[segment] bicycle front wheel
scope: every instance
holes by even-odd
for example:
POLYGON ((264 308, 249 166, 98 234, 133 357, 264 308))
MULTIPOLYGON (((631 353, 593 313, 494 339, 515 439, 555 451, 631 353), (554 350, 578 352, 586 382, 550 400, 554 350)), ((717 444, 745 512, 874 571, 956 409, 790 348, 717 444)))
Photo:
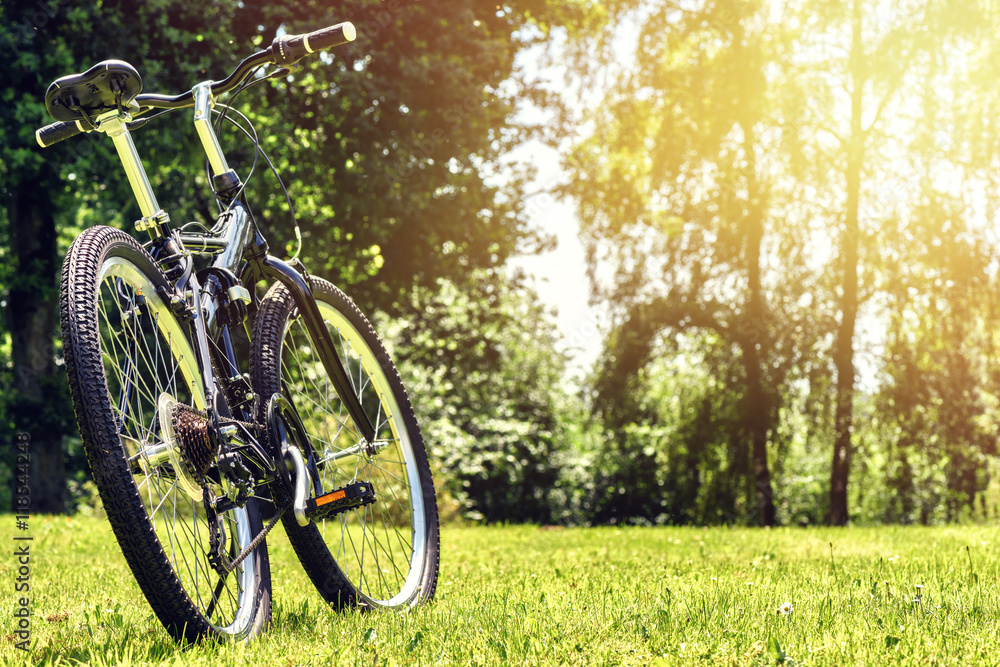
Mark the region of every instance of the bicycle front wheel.
POLYGON ((70 388, 84 445, 107 515, 128 564, 158 618, 175 638, 193 641, 205 636, 248 638, 261 632, 269 622, 271 611, 270 575, 266 547, 262 544, 226 576, 211 566, 210 531, 231 557, 246 548, 263 527, 256 500, 214 516, 210 528, 205 493, 214 493, 195 471, 163 411, 178 402, 203 411, 206 396, 185 324, 179 321, 157 291, 170 285, 140 244, 120 230, 95 226, 76 238, 64 262, 61 289, 61 326, 70 388))
POLYGON ((250 369, 256 392, 266 399, 279 391, 292 403, 307 433, 323 492, 330 492, 352 483, 367 482, 375 491, 375 502, 300 527, 288 511, 282 521, 296 554, 323 598, 335 608, 351 605, 371 607, 407 607, 432 598, 435 590, 439 563, 438 513, 430 469, 418 425, 400 378, 368 321, 346 295, 327 281, 310 278, 313 295, 351 383, 377 433, 374 442, 365 442, 335 391, 287 288, 276 284, 263 299, 255 324, 250 369))

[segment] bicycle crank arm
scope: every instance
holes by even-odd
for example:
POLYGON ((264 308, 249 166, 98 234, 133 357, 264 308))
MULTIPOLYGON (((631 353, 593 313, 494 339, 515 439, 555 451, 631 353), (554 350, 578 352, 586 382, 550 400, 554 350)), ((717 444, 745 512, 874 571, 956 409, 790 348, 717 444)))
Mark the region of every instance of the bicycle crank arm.
POLYGON ((376 498, 372 484, 363 482, 354 483, 314 498, 306 498, 310 479, 301 453, 296 445, 289 445, 285 452, 286 464, 293 475, 293 497, 291 505, 296 522, 301 526, 306 526, 312 521, 319 521, 349 510, 373 503, 376 498))
POLYGON ((290 444, 285 451, 286 464, 291 472, 293 470, 293 497, 292 508, 295 519, 299 526, 306 526, 310 522, 306 514, 307 501, 306 497, 310 480, 302 455, 297 446, 290 444))
POLYGON ((268 255, 260 261, 267 274, 282 282, 290 291, 296 305, 328 375, 333 382, 335 390, 345 406, 349 415, 367 442, 374 442, 376 438, 375 428, 365 412, 337 353, 312 294, 311 288, 305 277, 290 265, 272 256, 268 255))

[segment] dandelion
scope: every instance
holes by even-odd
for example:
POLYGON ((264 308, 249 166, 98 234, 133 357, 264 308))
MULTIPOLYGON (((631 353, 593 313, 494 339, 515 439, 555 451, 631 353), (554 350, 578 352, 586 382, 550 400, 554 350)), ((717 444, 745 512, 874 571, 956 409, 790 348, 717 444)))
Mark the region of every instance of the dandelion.
POLYGON ((793 605, 789 602, 785 602, 779 606, 778 610, 778 614, 785 616, 791 615, 793 613, 794 609, 793 605))

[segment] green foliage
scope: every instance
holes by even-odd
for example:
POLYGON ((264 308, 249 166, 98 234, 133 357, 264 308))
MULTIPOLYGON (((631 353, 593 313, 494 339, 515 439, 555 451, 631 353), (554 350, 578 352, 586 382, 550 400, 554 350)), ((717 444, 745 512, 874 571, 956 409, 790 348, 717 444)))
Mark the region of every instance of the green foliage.
POLYGON ((576 200, 592 275, 603 276, 594 289, 616 319, 597 378, 596 409, 613 429, 627 422, 649 423, 652 415, 628 414, 628 403, 637 404, 635 379, 658 355, 676 352, 669 345, 656 347, 661 338, 692 336, 705 344, 705 362, 722 391, 713 397, 714 425, 728 430, 712 437, 726 441, 725 467, 734 487, 717 499, 721 511, 738 496, 763 523, 773 523, 775 510, 768 451, 775 445, 780 411, 798 357, 815 345, 815 326, 801 301, 816 280, 809 275, 809 254, 790 226, 775 191, 790 175, 787 160, 773 149, 781 131, 780 93, 771 89, 768 76, 781 61, 788 37, 771 29, 766 2, 724 3, 699 2, 677 7, 655 2, 615 3, 609 25, 600 34, 580 36, 603 56, 595 59, 583 51, 572 51, 571 70, 582 84, 608 81, 599 100, 580 111, 581 122, 593 130, 581 138, 570 135, 564 164, 573 177, 561 191, 576 200), (772 269, 776 251, 786 261, 780 273, 772 269), (621 41, 637 35, 634 52, 621 41))
POLYGON ((531 292, 512 289, 507 272, 480 272, 467 279, 472 288, 467 291, 444 281, 433 291, 414 288, 402 316, 385 328, 428 444, 432 462, 445 489, 460 504, 464 517, 487 520, 545 523, 582 518, 559 510, 567 499, 560 478, 575 456, 573 442, 566 437, 564 417, 569 399, 560 388, 565 359, 557 349, 552 323, 531 292))

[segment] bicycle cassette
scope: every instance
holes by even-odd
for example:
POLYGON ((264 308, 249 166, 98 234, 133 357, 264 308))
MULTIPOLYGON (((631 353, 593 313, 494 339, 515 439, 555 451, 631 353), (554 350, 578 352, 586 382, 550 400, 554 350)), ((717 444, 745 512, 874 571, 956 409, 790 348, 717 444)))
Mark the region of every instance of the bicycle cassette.
POLYGON ((208 424, 205 415, 191 407, 178 402, 169 394, 163 392, 158 399, 158 411, 162 440, 166 450, 167 458, 176 477, 178 487, 193 500, 200 502, 203 498, 204 475, 214 462, 215 452, 208 434, 208 424))
POLYGON ((209 436, 209 428, 207 416, 184 404, 174 403, 171 417, 174 430, 177 435, 183 461, 192 475, 201 478, 207 473, 215 460, 216 453, 209 436))

